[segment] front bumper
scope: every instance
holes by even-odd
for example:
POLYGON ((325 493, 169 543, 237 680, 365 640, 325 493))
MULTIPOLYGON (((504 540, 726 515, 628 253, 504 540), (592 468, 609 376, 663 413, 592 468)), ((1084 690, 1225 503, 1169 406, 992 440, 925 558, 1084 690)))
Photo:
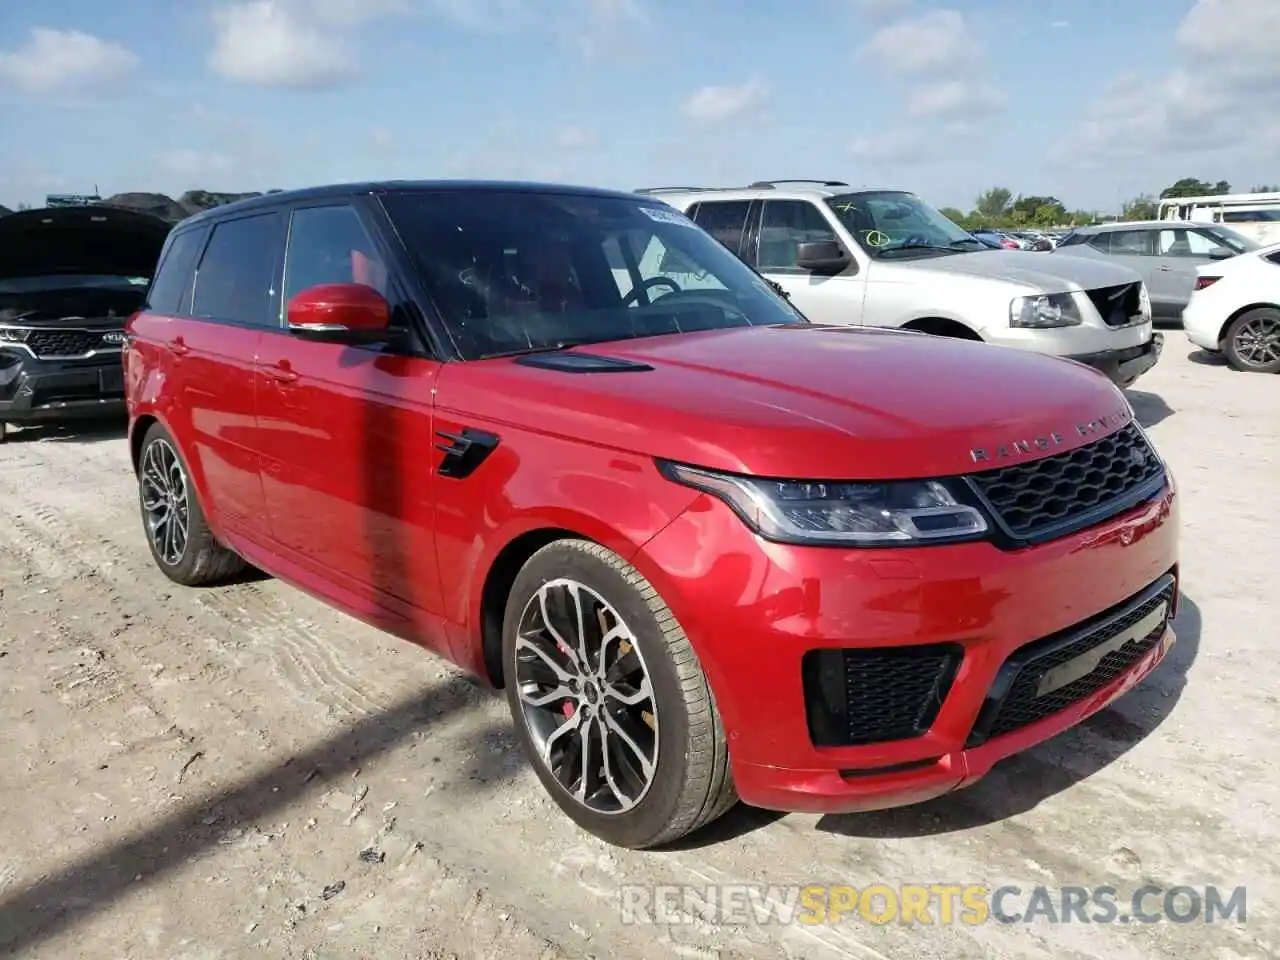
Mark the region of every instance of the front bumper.
POLYGON ((1088 365, 1102 372, 1118 386, 1125 389, 1158 363, 1164 344, 1164 334, 1156 330, 1146 344, 1136 347, 1109 350, 1095 353, 1070 356, 1066 358, 1088 365))
POLYGON ((1089 673, 1088 692, 1057 710, 1011 730, 980 736, 990 696, 1008 659, 1124 605, 1167 576, 1171 577, 1170 620, 1177 606, 1177 502, 1172 480, 1158 498, 1089 530, 1039 546, 1008 553, 986 543, 927 548, 868 550, 783 546, 758 540, 722 502, 705 496, 643 548, 634 561, 659 590, 691 638, 709 678, 728 735, 736 786, 744 803, 777 810, 834 813, 877 809, 920 802, 973 783, 1000 760, 1051 737, 1103 708, 1154 670, 1174 641, 1172 630, 1158 623, 1141 652, 1114 675, 1089 673), (816 746, 812 725, 812 690, 804 679, 805 654, 814 650, 899 650, 931 644, 956 645, 961 651, 956 670, 927 728, 917 735, 858 745, 816 746))
POLYGON ((55 360, 36 359, 24 351, 0 348, 0 422, 24 424, 122 415, 125 410, 121 354, 117 351, 108 351, 84 358, 55 360))

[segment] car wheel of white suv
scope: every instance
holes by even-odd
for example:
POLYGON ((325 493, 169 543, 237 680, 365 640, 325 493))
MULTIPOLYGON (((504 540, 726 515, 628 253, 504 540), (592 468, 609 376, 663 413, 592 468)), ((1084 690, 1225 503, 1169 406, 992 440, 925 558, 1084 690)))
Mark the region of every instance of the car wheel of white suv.
POLYGON ((1258 308, 1244 313, 1230 324, 1224 337, 1224 353, 1231 366, 1240 371, 1264 373, 1280 373, 1280 310, 1272 308, 1258 308))

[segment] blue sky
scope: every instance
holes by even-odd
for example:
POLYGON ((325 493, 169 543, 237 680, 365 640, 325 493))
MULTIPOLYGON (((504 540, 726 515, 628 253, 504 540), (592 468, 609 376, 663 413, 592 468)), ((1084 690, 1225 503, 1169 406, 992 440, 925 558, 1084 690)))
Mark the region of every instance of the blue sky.
POLYGON ((986 186, 1057 196, 1070 206, 1105 210, 1185 176, 1229 180, 1239 189, 1280 179, 1280 0, 679 0, 46 0, 0 5, 0 204, 39 203, 47 192, 210 189, 240 191, 368 178, 507 177, 634 187, 665 184, 727 184, 772 177, 824 177, 914 190, 935 204, 968 207, 986 186))

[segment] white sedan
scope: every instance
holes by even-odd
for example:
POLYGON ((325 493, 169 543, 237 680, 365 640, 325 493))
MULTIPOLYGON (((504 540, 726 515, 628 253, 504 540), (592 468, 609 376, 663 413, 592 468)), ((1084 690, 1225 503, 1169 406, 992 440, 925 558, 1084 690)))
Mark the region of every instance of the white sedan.
POLYGON ((1231 366, 1244 372, 1280 373, 1280 243, 1265 248, 1199 266, 1194 289, 1182 315, 1185 332, 1192 343, 1206 350, 1224 354, 1231 366))

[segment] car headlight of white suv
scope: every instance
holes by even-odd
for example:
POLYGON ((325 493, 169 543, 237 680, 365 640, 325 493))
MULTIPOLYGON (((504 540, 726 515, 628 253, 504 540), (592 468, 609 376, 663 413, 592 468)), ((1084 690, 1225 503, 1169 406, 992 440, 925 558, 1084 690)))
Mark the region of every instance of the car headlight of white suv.
POLYGON ((1031 328, 1035 329, 1064 327, 1082 324, 1082 317, 1071 293, 1056 293, 1016 297, 1010 303, 1010 326, 1018 328, 1031 328))

